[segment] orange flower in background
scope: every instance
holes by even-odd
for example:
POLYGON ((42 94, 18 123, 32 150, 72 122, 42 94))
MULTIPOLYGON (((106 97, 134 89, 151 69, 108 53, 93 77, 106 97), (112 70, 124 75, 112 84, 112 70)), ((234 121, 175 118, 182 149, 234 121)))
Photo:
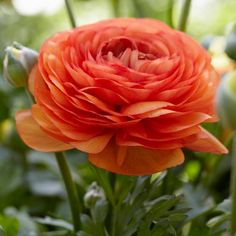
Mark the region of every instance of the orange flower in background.
POLYGON ((29 87, 35 98, 36 102, 31 109, 18 112, 16 116, 17 129, 21 137, 27 145, 36 150, 48 152, 61 151, 76 148, 89 154, 89 160, 96 166, 117 173, 132 175, 138 175, 151 174, 177 165, 183 162, 184 158, 181 148, 185 147, 195 151, 209 152, 221 154, 227 152, 224 146, 208 132, 199 126, 203 122, 212 122, 216 121, 214 106, 215 93, 218 86, 219 77, 211 65, 210 58, 204 49, 190 37, 183 33, 175 31, 157 20, 145 19, 131 19, 127 18, 108 20, 77 28, 71 31, 59 33, 48 39, 41 48, 38 63, 32 71, 29 80, 29 87))

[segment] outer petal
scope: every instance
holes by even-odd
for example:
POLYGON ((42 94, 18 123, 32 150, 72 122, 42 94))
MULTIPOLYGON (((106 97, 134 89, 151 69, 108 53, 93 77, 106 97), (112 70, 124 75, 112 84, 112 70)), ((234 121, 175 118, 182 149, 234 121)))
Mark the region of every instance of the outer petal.
POLYGON ((34 85, 35 79, 38 75, 39 77, 38 65, 36 64, 32 69, 29 76, 28 83, 28 88, 31 94, 34 95, 34 85))
POLYGON ((113 135, 112 133, 109 133, 94 137, 84 141, 72 142, 71 143, 74 147, 80 150, 88 153, 92 153, 95 154, 100 152, 104 150, 105 146, 106 147, 113 135))
POLYGON ((96 166, 107 170, 116 173, 128 175, 146 175, 155 173, 180 164, 184 161, 184 156, 181 149, 167 150, 168 151, 154 150, 147 149, 140 147, 130 147, 124 148, 123 146, 119 146, 114 142, 110 142, 108 146, 101 152, 97 154, 89 154, 89 161, 96 166))
POLYGON ((16 115, 16 126, 19 134, 22 140, 30 147, 36 150, 44 152, 54 152, 67 150, 73 148, 71 145, 61 142, 47 135, 36 122, 32 116, 31 110, 25 110, 18 112, 16 115))
POLYGON ((196 139, 195 141, 188 144, 188 143, 184 146, 194 151, 201 152, 205 152, 219 154, 224 154, 228 153, 228 151, 224 146, 224 145, 219 142, 214 136, 204 129, 202 127, 200 132, 196 134, 196 139))

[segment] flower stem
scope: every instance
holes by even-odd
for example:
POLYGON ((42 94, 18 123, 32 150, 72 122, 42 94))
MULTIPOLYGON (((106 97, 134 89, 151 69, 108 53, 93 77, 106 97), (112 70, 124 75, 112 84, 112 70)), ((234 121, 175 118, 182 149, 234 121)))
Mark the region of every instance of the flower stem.
POLYGON ((177 29, 184 32, 186 31, 187 22, 190 10, 191 2, 191 0, 184 0, 184 1, 181 12, 179 22, 177 29))
POLYGON ((117 206, 114 206, 113 209, 112 223, 112 227, 111 236, 116 236, 116 228, 117 214, 117 206))
POLYGON ((173 0, 168 0, 168 9, 167 14, 168 22, 171 28, 172 27, 173 28, 174 27, 173 20, 173 3, 174 5, 173 0))
POLYGON ((114 12, 114 16, 117 17, 119 16, 119 0, 112 0, 111 3, 112 3, 112 7, 114 12))
POLYGON ((60 152, 55 153, 55 154, 58 165, 63 178, 69 201, 70 206, 73 220, 74 230, 75 234, 79 229, 80 223, 80 204, 78 195, 76 187, 74 182, 73 181, 69 166, 65 156, 64 153, 60 152))
POLYGON ((68 14, 72 29, 73 28, 77 27, 76 26, 76 22, 72 8, 72 6, 70 0, 65 0, 66 9, 68 14))
POLYGON ((231 223, 231 235, 234 236, 236 232, 236 197, 236 133, 234 133, 232 147, 232 162, 231 169, 231 194, 232 206, 231 223))

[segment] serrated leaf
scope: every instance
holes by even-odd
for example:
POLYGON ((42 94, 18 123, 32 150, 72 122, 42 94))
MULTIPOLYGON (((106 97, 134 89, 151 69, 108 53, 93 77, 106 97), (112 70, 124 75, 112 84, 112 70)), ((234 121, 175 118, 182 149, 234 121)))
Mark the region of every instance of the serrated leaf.
POLYGON ((179 195, 178 197, 174 196, 166 195, 168 196, 163 196, 150 202, 146 204, 146 206, 150 211, 149 215, 150 214, 155 215, 155 218, 157 218, 166 213, 168 209, 169 209, 174 206, 180 201, 181 197, 179 195))
POLYGON ((76 235, 77 236, 94 236, 91 234, 87 233, 83 231, 79 231, 76 235))
POLYGON ((98 223, 94 223, 90 217, 87 215, 83 214, 81 215, 82 231, 80 231, 80 234, 84 234, 94 236, 92 235, 101 236, 107 236, 104 224, 98 223))
POLYGON ((214 205, 214 202, 211 196, 209 196, 209 195, 205 188, 201 185, 198 186, 194 188, 194 187, 189 184, 186 184, 183 189, 184 191, 184 195, 188 206, 192 209, 188 214, 188 220, 190 220, 199 216, 212 209, 213 209, 214 205))
POLYGON ((209 220, 208 219, 207 225, 210 229, 212 233, 217 234, 215 233, 220 233, 229 231, 230 226, 231 210, 231 199, 225 199, 224 201, 217 205, 214 211, 218 213, 221 212, 221 214, 216 216, 215 216, 209 220))
POLYGON ((148 177, 138 177, 136 183, 135 187, 130 197, 130 199, 131 205, 137 197, 140 196, 141 192, 142 193, 146 191, 144 190, 147 186, 148 185, 150 184, 150 178, 148 177))
POLYGON ((231 199, 226 199, 216 207, 216 210, 221 211, 225 213, 227 213, 231 211, 231 199))
POLYGON ((64 220, 60 219, 57 219, 47 216, 44 218, 34 218, 34 221, 40 224, 42 224, 47 225, 60 227, 68 230, 71 231, 73 230, 73 225, 64 220))
POLYGON ((174 236, 178 234, 175 232, 178 230, 178 226, 175 230, 176 225, 180 224, 185 220, 186 216, 186 208, 178 208, 178 204, 182 204, 182 196, 168 195, 167 196, 163 196, 148 203, 148 210, 143 220, 142 221, 138 230, 138 236, 144 235, 157 236, 165 236, 170 235, 174 236))
POLYGON ((12 217, 17 219, 19 223, 19 231, 17 236, 25 236, 26 234, 29 236, 36 236, 37 234, 37 229, 36 225, 31 218, 26 212, 22 211, 18 211, 17 209, 13 208, 8 208, 4 210, 6 216, 12 217))
POLYGON ((182 213, 174 213, 169 216, 169 220, 173 223, 178 222, 176 223, 183 221, 187 218, 187 215, 182 213))
POLYGON ((207 226, 211 228, 218 226, 226 221, 230 219, 230 214, 222 214, 224 215, 217 216, 211 219, 207 222, 207 226))
POLYGON ((29 173, 28 177, 28 181, 30 189, 34 195, 51 197, 52 196, 62 196, 64 192, 62 183, 51 174, 50 172, 46 171, 40 171, 36 170, 34 171, 29 173))
POLYGON ((125 200, 132 189, 133 188, 136 181, 136 178, 129 176, 117 175, 116 178, 115 191, 115 195, 117 198, 117 205, 120 205, 125 200))

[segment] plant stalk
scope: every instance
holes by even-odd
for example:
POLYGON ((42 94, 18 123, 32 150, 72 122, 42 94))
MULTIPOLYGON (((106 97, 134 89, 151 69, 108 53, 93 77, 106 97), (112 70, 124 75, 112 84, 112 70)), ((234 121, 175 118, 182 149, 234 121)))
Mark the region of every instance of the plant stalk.
POLYGON ((111 0, 112 7, 113 9, 114 17, 119 17, 119 0, 111 0))
POLYGON ((186 31, 187 22, 190 11, 191 3, 192 0, 184 0, 184 1, 181 12, 178 25, 177 29, 184 32, 186 31))
POLYGON ((71 0, 65 0, 65 4, 68 15, 70 22, 72 28, 75 28, 76 26, 76 22, 74 14, 72 8, 71 0))
POLYGON ((72 177, 68 163, 64 154, 65 153, 60 152, 56 152, 58 153, 55 153, 56 159, 64 182, 68 197, 72 215, 74 230, 75 233, 78 232, 80 225, 80 204, 78 195, 76 187, 72 177))
POLYGON ((174 28, 173 19, 173 10, 174 0, 168 0, 168 7, 167 14, 168 22, 171 28, 174 28))
POLYGON ((235 132, 233 136, 232 151, 232 157, 231 174, 231 197, 232 205, 231 222, 231 235, 234 236, 235 236, 236 232, 236 134, 235 132))

